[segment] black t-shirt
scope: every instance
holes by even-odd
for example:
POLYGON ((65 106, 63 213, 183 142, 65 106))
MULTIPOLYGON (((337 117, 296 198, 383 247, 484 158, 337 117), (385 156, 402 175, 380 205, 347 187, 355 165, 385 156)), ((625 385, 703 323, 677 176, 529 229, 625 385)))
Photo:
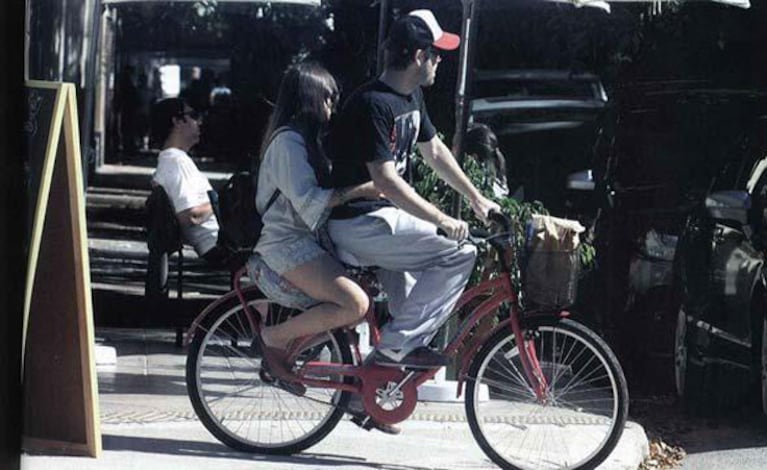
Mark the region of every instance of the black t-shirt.
MULTIPOLYGON (((366 164, 373 161, 394 160, 399 175, 405 176, 417 142, 426 142, 433 138, 436 131, 429 118, 420 86, 410 95, 401 95, 379 80, 373 80, 360 87, 349 97, 338 116, 329 139, 329 156, 333 163, 331 179, 333 187, 339 188, 364 183, 371 180, 366 164)), ((390 202, 383 200, 373 201, 355 200, 333 210, 331 218, 349 218, 372 211, 383 206, 391 206, 390 202)))

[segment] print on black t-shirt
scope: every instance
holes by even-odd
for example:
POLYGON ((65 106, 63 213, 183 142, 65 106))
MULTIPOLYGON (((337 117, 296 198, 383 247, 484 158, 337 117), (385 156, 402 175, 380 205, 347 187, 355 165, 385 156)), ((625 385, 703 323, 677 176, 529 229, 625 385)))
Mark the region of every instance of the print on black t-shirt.
POLYGON ((395 117, 395 121, 390 138, 390 148, 395 161, 395 166, 399 175, 405 175, 407 170, 409 157, 415 147, 420 126, 420 110, 415 110, 395 117))
MULTIPOLYGON (((380 80, 374 80, 357 89, 347 100, 337 118, 328 140, 329 157, 333 162, 331 179, 333 187, 341 188, 368 182, 371 178, 366 164, 382 160, 392 160, 399 175, 407 179, 409 162, 417 142, 427 142, 437 134, 430 120, 424 104, 422 90, 418 88, 408 95, 398 93, 380 80)), ((385 199, 365 200, 357 199, 333 209, 330 218, 348 218, 358 216, 393 204, 385 199)))

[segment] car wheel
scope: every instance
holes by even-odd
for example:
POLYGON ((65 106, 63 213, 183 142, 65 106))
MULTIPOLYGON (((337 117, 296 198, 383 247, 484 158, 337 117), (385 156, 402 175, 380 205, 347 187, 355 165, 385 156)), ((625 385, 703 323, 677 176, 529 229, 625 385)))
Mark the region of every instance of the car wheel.
MULTIPOLYGON (((684 398, 686 381, 688 356, 688 352, 686 340, 687 328, 687 316, 683 306, 680 306, 677 318, 677 323, 675 331, 674 358, 674 367, 676 391, 679 398, 684 398)), ((765 385, 764 374, 763 376, 763 389, 765 385)), ((766 373, 763 366, 763 374, 766 373)), ((763 358, 764 356, 764 348, 763 350, 763 358)), ((763 390, 763 398, 765 396, 763 390)))

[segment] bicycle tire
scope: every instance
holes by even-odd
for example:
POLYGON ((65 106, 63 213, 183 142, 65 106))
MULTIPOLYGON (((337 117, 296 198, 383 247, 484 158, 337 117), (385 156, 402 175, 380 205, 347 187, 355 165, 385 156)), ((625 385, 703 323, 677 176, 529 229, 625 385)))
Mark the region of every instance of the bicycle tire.
POLYGON ((552 318, 536 318, 525 321, 523 328, 527 337, 534 337, 539 363, 549 385, 548 403, 540 404, 524 378, 514 336, 509 327, 495 333, 472 360, 467 381, 465 407, 472 434, 485 454, 501 468, 513 470, 568 469, 591 469, 603 462, 616 446, 624 428, 628 413, 628 393, 626 381, 617 358, 602 339, 585 326, 571 320, 552 318), (487 384, 489 398, 483 401, 481 384, 487 384), (584 372, 594 360, 595 369, 584 372))
MULTIPOLYGON (((187 355, 186 378, 188 393, 196 414, 209 432, 227 446, 240 451, 265 454, 289 455, 305 450, 320 441, 335 428, 342 416, 350 398, 350 393, 332 389, 308 387, 305 396, 298 397, 262 379, 260 354, 254 332, 238 299, 234 298, 212 311, 201 323, 194 336, 187 355)), ((325 340, 321 339, 299 355, 298 361, 319 358, 325 362, 352 364, 352 355, 345 335, 336 331, 326 333, 325 340)), ((266 299, 258 292, 246 293, 246 302, 255 310, 269 312, 267 323, 284 319, 286 309, 266 299)))
POLYGON ((759 365, 759 377, 761 396, 760 395, 761 400, 762 412, 765 418, 767 418, 767 317, 762 319, 761 340, 759 351, 760 360, 759 365))

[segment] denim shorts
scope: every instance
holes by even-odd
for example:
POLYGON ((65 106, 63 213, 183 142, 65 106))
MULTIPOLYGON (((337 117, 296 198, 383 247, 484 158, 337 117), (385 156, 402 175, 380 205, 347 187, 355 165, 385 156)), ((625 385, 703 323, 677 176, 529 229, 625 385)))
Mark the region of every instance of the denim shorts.
POLYGON ((267 298, 285 307, 294 308, 304 310, 319 303, 319 302, 306 294, 269 267, 260 255, 256 253, 249 258, 247 264, 248 273, 250 278, 267 298))
POLYGON ((317 258, 327 253, 318 243, 314 236, 299 236, 287 242, 283 242, 278 244, 272 243, 265 247, 258 246, 256 250, 262 257, 272 270, 281 275, 317 258))

